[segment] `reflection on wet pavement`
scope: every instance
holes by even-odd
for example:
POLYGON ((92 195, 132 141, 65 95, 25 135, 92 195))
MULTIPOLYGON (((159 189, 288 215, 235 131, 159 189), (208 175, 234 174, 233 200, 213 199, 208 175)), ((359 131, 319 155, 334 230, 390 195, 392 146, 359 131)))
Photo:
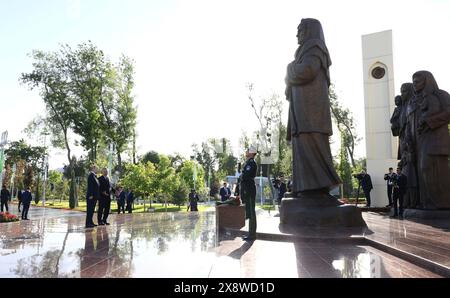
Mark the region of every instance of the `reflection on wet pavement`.
POLYGON ((305 242, 300 241, 284 242, 258 240, 250 244, 230 235, 219 235, 216 229, 215 212, 191 213, 171 213, 111 215, 111 225, 84 230, 84 213, 38 208, 31 208, 30 215, 31 221, 4 224, 0 224, 0 277, 164 277, 364 277, 435 277, 436 275, 409 263, 370 247, 347 244, 331 244, 325 241, 305 242))

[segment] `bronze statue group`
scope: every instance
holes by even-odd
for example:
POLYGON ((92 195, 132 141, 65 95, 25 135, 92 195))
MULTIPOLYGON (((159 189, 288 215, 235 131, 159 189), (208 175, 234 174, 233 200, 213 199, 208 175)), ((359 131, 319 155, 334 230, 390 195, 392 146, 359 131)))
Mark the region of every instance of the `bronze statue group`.
POLYGON ((450 152, 449 124, 450 120, 450 95, 445 91, 439 88, 433 75, 428 71, 417 71, 412 77, 412 83, 404 83, 401 87, 401 95, 396 97, 396 108, 391 119, 392 134, 399 137, 398 161, 400 160, 398 166, 406 181, 406 187, 402 208, 433 210, 450 208, 450 174, 448 157, 450 152))

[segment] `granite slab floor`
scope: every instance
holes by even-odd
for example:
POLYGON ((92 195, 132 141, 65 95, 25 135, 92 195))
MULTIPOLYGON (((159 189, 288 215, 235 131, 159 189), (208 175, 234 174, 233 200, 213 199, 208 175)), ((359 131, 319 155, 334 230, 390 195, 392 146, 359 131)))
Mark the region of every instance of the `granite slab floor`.
MULTIPOLYGON (((236 237, 217 232, 215 212, 192 213, 116 214, 110 217, 111 225, 84 229, 85 213, 32 207, 29 214, 30 221, 0 224, 0 277, 12 278, 17 277, 65 277, 88 278, 109 277, 124 278, 137 277, 180 278, 265 277, 272 278, 303 277, 308 278, 365 277, 369 278, 402 277, 440 277, 438 275, 369 246, 326 241, 320 241, 322 234, 316 231, 310 231, 319 241, 276 241, 258 240, 249 244, 236 237)), ((433 249, 424 246, 427 250, 444 258, 448 256, 447 249, 448 239, 440 239, 442 234, 433 234, 435 228, 424 225, 417 231, 411 232, 414 236, 411 244, 400 235, 404 225, 408 226, 416 223, 383 223, 386 219, 378 215, 370 215, 367 219, 372 224, 376 237, 390 239, 391 232, 398 236, 397 245, 413 245, 419 242, 427 242, 427 237, 432 237, 433 249)), ((259 229, 268 232, 277 232, 277 218, 264 212, 259 212, 259 229)))

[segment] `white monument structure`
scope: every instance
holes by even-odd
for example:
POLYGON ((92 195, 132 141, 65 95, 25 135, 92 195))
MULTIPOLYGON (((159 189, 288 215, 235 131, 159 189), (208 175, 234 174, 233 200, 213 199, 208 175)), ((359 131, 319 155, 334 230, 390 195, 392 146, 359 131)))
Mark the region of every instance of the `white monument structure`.
POLYGON ((367 171, 371 177, 374 188, 371 193, 371 207, 385 207, 388 203, 386 182, 383 175, 388 172, 389 167, 395 168, 397 165, 398 140, 392 136, 390 125, 390 119, 395 107, 395 97, 392 38, 392 31, 389 30, 362 36, 363 62, 365 103, 365 130, 367 165, 367 171))

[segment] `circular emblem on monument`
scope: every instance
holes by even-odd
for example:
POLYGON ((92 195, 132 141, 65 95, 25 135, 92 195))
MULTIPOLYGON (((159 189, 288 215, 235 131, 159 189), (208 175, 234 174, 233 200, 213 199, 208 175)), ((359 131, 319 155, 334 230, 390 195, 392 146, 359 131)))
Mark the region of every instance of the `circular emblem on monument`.
POLYGON ((377 66, 379 67, 375 67, 372 71, 372 76, 376 79, 381 79, 385 76, 386 70, 384 68, 377 66))

